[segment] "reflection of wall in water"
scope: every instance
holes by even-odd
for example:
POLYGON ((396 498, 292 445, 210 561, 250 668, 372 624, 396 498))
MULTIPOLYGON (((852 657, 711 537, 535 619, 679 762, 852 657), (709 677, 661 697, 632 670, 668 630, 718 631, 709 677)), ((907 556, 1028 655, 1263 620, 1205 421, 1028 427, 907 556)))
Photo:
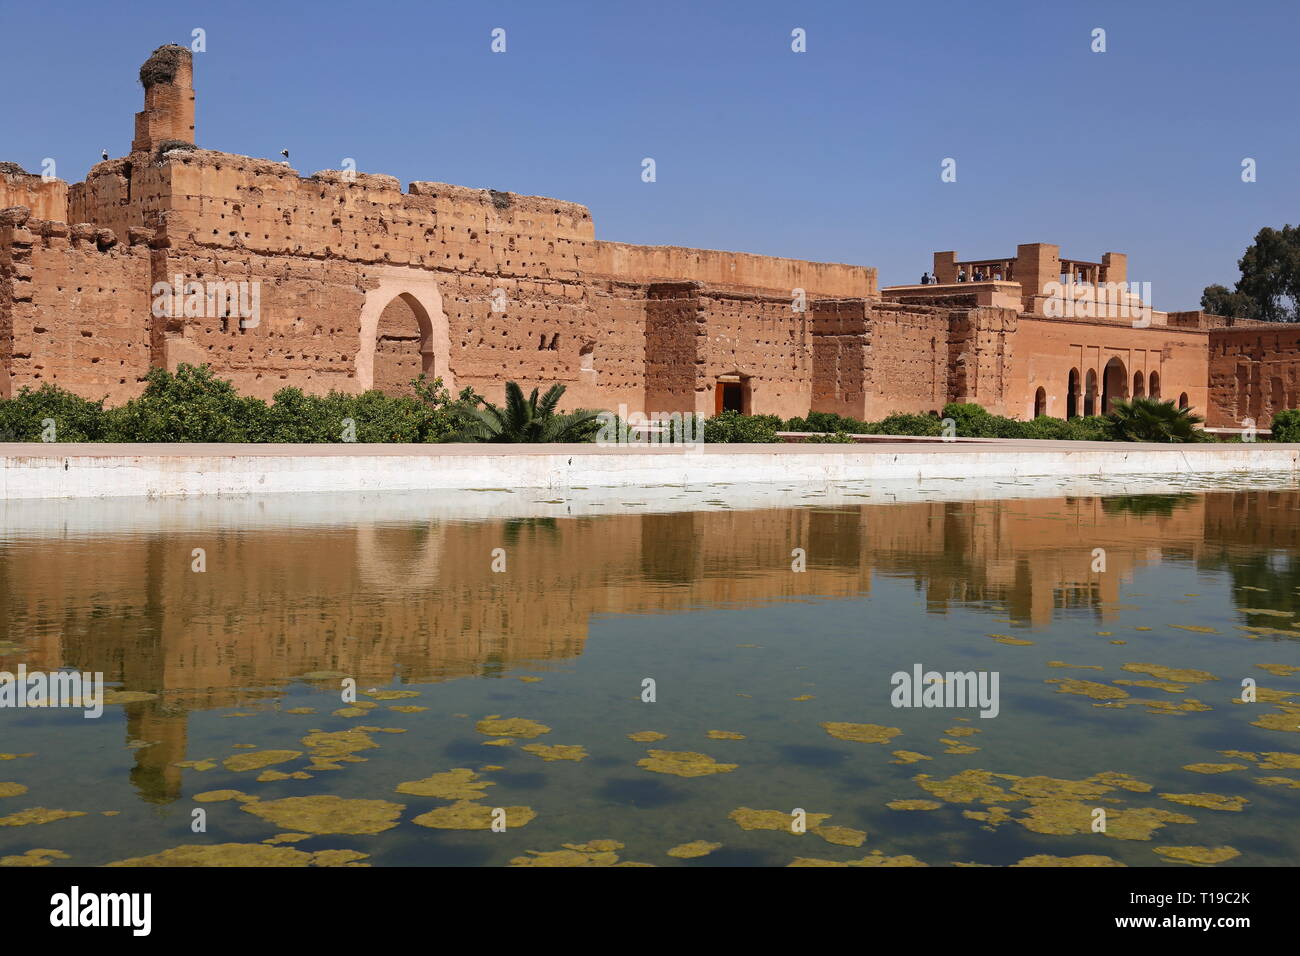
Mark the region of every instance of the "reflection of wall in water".
POLYGON ((130 737, 161 743, 137 752, 136 785, 159 800, 178 793, 179 773, 171 764, 185 758, 185 713, 275 695, 278 685, 312 670, 336 670, 356 676, 362 687, 388 682, 396 671, 413 683, 503 671, 521 662, 569 659, 581 654, 593 614, 675 612, 703 605, 750 605, 808 595, 849 596, 869 591, 873 572, 914 579, 934 613, 964 602, 995 603, 1041 627, 1062 607, 1104 608, 1117 600, 1119 582, 1163 554, 1197 555, 1205 539, 1294 547, 1300 496, 1272 492, 1244 505, 1242 494, 1178 499, 1165 511, 1138 513, 1117 499, 1051 499, 640 515, 466 524, 382 525, 310 531, 219 532, 18 542, 0 549, 0 598, 10 640, 27 641, 29 666, 68 666, 99 671, 130 689, 166 692, 160 702, 129 707, 130 737), (189 570, 193 547, 207 549, 207 573, 189 570), (508 572, 491 572, 492 549, 506 548, 508 572), (1108 572, 1092 573, 1092 549, 1106 549, 1108 572), (807 572, 791 573, 791 550, 807 551, 807 572))

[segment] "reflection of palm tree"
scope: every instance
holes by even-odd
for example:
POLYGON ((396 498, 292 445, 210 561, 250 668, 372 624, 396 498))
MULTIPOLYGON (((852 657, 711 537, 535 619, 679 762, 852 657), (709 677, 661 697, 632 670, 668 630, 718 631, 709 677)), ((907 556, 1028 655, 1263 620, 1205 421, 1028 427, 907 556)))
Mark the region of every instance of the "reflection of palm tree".
POLYGON ((1105 513, 1114 515, 1127 513, 1138 517, 1154 515, 1168 517, 1181 508, 1186 507, 1194 496, 1189 493, 1166 495, 1129 495, 1101 498, 1101 506, 1105 513))
POLYGON ((558 529, 554 518, 522 518, 520 519, 508 519, 503 522, 503 538, 506 543, 513 545, 518 541, 519 533, 523 528, 544 530, 554 535, 558 529))

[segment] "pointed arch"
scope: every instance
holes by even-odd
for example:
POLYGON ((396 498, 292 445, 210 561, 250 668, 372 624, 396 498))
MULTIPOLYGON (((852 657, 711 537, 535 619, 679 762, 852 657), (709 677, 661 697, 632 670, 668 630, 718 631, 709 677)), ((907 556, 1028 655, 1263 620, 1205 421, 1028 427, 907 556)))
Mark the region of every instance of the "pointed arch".
POLYGON ((360 391, 370 390, 375 384, 375 362, 381 318, 390 305, 399 300, 409 307, 418 328, 421 369, 428 378, 440 377, 448 390, 455 392, 455 384, 449 361, 450 353, 449 327, 440 290, 433 276, 427 272, 397 267, 387 267, 378 271, 378 284, 366 292, 360 316, 360 338, 356 361, 356 381, 360 391))

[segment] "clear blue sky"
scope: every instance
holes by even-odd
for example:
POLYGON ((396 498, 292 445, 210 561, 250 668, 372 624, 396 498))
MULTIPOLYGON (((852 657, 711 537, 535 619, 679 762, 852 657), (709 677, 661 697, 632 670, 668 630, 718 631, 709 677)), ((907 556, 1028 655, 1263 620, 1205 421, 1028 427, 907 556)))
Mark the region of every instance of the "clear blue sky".
POLYGON ((142 97, 136 70, 154 48, 206 29, 207 52, 195 56, 198 144, 273 159, 283 147, 304 176, 354 156, 361 171, 558 197, 590 206, 600 239, 738 250, 877 266, 883 285, 915 281, 935 250, 955 249, 964 258, 1012 255, 1018 242, 1057 241, 1066 257, 1096 260, 1105 250, 1129 253, 1130 279, 1151 281, 1157 308, 1196 309, 1204 284, 1237 279, 1236 261, 1260 226, 1300 221, 1300 132, 1297 109, 1297 0, 1250 2, 798 2, 681 0, 562 2, 247 2, 3 3, 0 18, 7 63, 0 157, 39 172, 43 157, 55 157, 61 178, 78 181, 103 150, 125 155, 142 97), (944 157, 957 159, 957 183, 939 182, 944 157), (490 52, 490 30, 507 30, 507 53, 490 52), (1242 158, 1258 161, 1258 182, 1241 183, 1242 158), (641 158, 656 159, 658 182, 641 182, 641 158), (1107 53, 1089 51, 1094 27, 1107 30, 1107 53), (806 29, 808 52, 792 53, 790 32, 806 29))

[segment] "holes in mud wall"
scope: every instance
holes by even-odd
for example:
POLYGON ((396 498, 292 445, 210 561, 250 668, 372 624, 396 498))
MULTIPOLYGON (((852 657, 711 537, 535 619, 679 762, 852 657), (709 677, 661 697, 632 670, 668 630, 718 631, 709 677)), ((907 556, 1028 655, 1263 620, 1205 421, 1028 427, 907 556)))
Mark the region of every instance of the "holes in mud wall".
POLYGON ((549 339, 549 343, 547 337, 544 333, 539 336, 538 351, 557 351, 560 337, 560 333, 554 333, 549 339))

